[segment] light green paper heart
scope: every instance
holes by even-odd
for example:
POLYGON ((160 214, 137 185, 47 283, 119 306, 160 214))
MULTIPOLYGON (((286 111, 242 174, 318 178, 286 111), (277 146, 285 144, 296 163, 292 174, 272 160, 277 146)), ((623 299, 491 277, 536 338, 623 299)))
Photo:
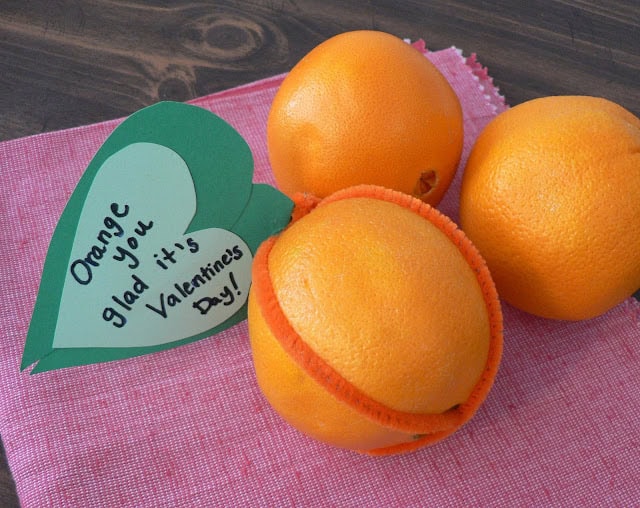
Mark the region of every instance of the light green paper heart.
POLYGON ((173 341, 177 337, 190 337, 214 328, 228 319, 244 305, 251 282, 250 276, 252 256, 249 247, 236 234, 221 228, 207 228, 184 235, 196 212, 196 192, 186 162, 170 149, 153 143, 134 143, 124 148, 105 161, 87 196, 78 225, 60 303, 60 310, 53 342, 53 348, 153 346, 173 341))

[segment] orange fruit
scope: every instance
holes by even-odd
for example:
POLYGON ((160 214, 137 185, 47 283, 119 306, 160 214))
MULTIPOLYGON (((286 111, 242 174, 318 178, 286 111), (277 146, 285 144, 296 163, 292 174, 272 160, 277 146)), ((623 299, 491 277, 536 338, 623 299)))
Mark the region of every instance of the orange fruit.
POLYGON ((340 189, 359 184, 376 184, 414 195, 433 205, 439 202, 453 179, 461 154, 463 139, 463 124, 461 106, 455 93, 445 78, 422 53, 397 37, 383 32, 362 30, 340 34, 320 44, 299 61, 283 81, 272 103, 267 124, 267 144, 270 161, 277 184, 283 192, 292 197, 296 192, 307 192, 319 197, 325 197, 340 189))
POLYGON ((301 432, 335 446, 378 454, 397 453, 412 450, 446 437, 470 419, 485 398, 496 375, 502 346, 501 311, 489 272, 473 245, 449 219, 423 201, 395 191, 367 185, 349 188, 325 198, 313 210, 261 245, 254 260, 248 311, 249 333, 258 384, 269 402, 282 417, 301 432))
POLYGON ((537 99, 519 105, 499 115, 484 129, 473 148, 463 175, 460 202, 461 226, 486 259, 501 297, 511 304, 530 313, 549 318, 577 320, 593 317, 603 313, 629 296, 640 287, 640 120, 622 107, 604 99, 584 96, 556 96, 537 99))

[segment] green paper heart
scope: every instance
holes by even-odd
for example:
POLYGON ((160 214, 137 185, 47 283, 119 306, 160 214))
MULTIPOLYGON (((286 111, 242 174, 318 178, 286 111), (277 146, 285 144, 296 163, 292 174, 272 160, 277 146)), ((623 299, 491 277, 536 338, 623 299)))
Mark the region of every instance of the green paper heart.
POLYGON ((179 103, 163 102, 140 111, 128 118, 111 134, 90 163, 70 199, 55 230, 45 262, 41 284, 23 354, 21 369, 38 362, 32 373, 72 366, 126 358, 171 348, 213 335, 245 319, 252 255, 263 240, 284 228, 290 219, 293 202, 268 185, 252 184, 253 162, 250 149, 240 135, 222 119, 203 109, 179 103))

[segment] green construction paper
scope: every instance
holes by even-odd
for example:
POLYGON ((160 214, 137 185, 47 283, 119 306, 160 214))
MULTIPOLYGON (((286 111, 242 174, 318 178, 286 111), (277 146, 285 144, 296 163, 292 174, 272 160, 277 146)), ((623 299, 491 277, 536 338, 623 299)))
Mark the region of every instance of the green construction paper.
MULTIPOLYGON (((250 258, 263 240, 283 229, 289 221, 293 203, 273 187, 252 184, 253 162, 249 147, 239 134, 223 120, 204 109, 179 103, 163 102, 139 111, 123 122, 103 144, 81 178, 62 215, 51 241, 22 359, 22 370, 37 361, 32 373, 66 367, 127 358, 171 348, 210 336, 246 319, 246 302, 234 297, 234 313, 219 316, 205 330, 173 323, 172 334, 162 336, 156 329, 149 337, 136 337, 112 347, 104 332, 99 341, 95 338, 100 326, 91 326, 92 318, 76 319, 78 328, 72 341, 66 335, 75 321, 58 318, 87 296, 72 295, 70 302, 61 304, 65 283, 69 284, 71 264, 84 256, 77 254, 92 252, 91 261, 101 264, 92 268, 91 282, 80 276, 86 286, 104 285, 103 295, 109 296, 119 287, 128 298, 121 314, 136 313, 134 306, 143 303, 144 292, 151 296, 151 279, 146 280, 135 270, 158 268, 158 257, 148 258, 166 238, 166 245, 180 244, 192 259, 173 263, 164 259, 168 271, 179 265, 186 275, 214 261, 236 246, 245 254, 234 260, 233 278, 227 273, 221 287, 226 300, 214 294, 201 295, 205 303, 190 308, 191 312, 202 311, 210 302, 208 315, 229 303, 231 288, 246 298, 250 281, 250 258), (120 261, 109 259, 110 270, 120 271, 120 277, 111 277, 108 270, 103 270, 110 252, 103 254, 83 247, 95 245, 97 230, 90 225, 105 219, 105 208, 112 194, 120 220, 124 223, 129 216, 115 198, 130 199, 131 222, 121 236, 101 236, 126 249, 130 231, 137 225, 141 236, 134 235, 135 245, 131 256, 120 251, 120 261), (144 207, 163 217, 145 230, 150 223, 144 214, 144 207), (195 253, 188 248, 187 239, 205 248, 195 253), (146 257, 134 268, 133 256, 144 251, 146 257), (130 288, 121 286, 128 274, 130 288), (169 225, 173 218, 175 224, 164 229, 158 224, 169 225)), ((108 308, 94 296, 86 300, 85 311, 108 308)), ((155 286, 155 298, 162 291, 167 297, 166 280, 155 286)), ((176 293, 184 301, 171 308, 188 310, 185 298, 176 293)), ((110 222, 111 228, 101 227, 110 233, 121 232, 110 222)), ((204 290, 210 280, 192 292, 204 290)), ((86 263, 78 262, 79 274, 86 263)), ((127 319, 124 329, 132 322, 127 319)))
POLYGON ((290 222, 293 204, 289 198, 271 186, 264 184, 253 184, 251 198, 246 208, 232 228, 247 244, 253 254, 265 239, 264 231, 270 231, 274 234, 281 231, 286 224, 290 222), (272 213, 264 213, 267 209, 272 213))

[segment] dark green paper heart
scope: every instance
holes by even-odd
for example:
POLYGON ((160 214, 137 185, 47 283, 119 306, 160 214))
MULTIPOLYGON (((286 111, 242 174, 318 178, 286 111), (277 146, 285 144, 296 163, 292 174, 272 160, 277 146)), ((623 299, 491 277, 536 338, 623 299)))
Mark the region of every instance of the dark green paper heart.
POLYGON ((135 113, 115 129, 96 154, 80 180, 59 221, 50 244, 22 359, 21 369, 38 362, 31 373, 126 358, 176 347, 217 333, 245 319, 251 256, 263 240, 283 229, 289 221, 293 204, 288 198, 270 186, 252 183, 253 161, 249 147, 239 133, 220 118, 204 109, 180 103, 162 102, 135 113), (148 334, 141 322, 171 324, 148 334), (199 318, 204 324, 210 316, 215 326, 193 325, 199 318), (172 307, 166 302, 169 294, 174 296, 172 307), (189 219, 180 227, 182 214, 189 219), (111 338, 118 347, 109 347, 111 338))

